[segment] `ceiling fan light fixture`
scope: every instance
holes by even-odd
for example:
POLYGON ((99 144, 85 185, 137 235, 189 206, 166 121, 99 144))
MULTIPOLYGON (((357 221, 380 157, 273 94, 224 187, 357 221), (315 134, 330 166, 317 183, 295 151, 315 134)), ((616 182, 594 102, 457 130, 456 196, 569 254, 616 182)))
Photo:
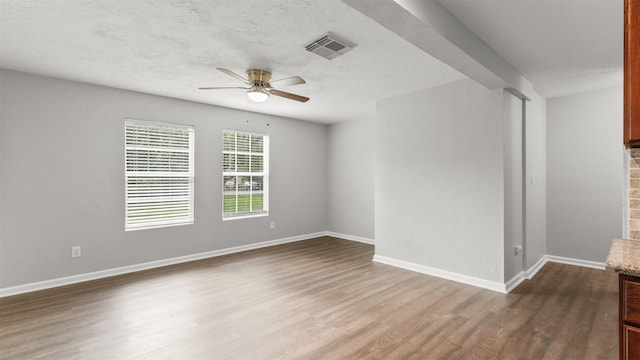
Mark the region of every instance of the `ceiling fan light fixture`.
POLYGON ((247 91, 247 95, 251 101, 256 102, 263 102, 268 99, 269 95, 264 89, 257 87, 253 87, 253 88, 247 91))

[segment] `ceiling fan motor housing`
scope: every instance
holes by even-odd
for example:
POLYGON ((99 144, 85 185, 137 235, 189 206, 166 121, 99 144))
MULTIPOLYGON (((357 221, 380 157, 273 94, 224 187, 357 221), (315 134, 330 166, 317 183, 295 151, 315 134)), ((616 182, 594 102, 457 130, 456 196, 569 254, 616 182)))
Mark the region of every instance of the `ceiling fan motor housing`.
POLYGON ((255 88, 256 87, 269 88, 270 86, 269 82, 271 78, 271 73, 263 70, 256 69, 252 69, 247 71, 248 78, 255 88))

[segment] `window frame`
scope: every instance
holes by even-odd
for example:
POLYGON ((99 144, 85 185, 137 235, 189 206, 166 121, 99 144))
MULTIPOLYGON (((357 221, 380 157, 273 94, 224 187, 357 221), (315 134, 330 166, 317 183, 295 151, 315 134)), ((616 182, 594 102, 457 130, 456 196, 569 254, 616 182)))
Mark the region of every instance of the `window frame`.
POLYGON ((260 217, 264 217, 269 215, 269 166, 270 138, 269 134, 242 130, 230 129, 223 129, 221 146, 222 150, 222 221, 246 219, 260 217), (253 200, 253 194, 259 191, 262 195, 262 210, 238 212, 238 196, 240 191, 237 181, 238 177, 262 177, 262 185, 260 190, 254 191, 252 184, 248 188, 251 203, 253 200), (254 156, 262 156, 262 172, 257 172, 250 171, 246 172, 238 171, 238 166, 237 155, 247 155, 249 160, 254 156), (249 140, 249 151, 239 151, 237 143, 237 134, 242 134, 262 137, 262 152, 253 152, 251 146, 251 140, 249 140), (233 191, 236 198, 234 203, 236 204, 236 211, 232 213, 227 213, 225 206, 225 196, 227 196, 229 191, 233 191), (225 134, 233 133, 235 137, 235 150, 225 150, 225 134), (226 171, 225 154, 236 156, 234 163, 236 171, 226 171), (234 190, 225 189, 225 182, 227 177, 235 177, 234 186, 234 190))
MULTIPOLYGON (((194 224, 195 162, 195 129, 193 125, 166 122, 151 121, 125 118, 124 123, 124 141, 125 201, 125 231, 133 231, 194 224), (128 141, 135 141, 128 137, 136 131, 135 126, 140 128, 149 127, 148 132, 156 131, 161 133, 162 129, 172 129, 179 132, 187 132, 187 149, 183 148, 167 146, 156 146, 146 145, 136 144, 130 145, 128 141), (169 166, 182 167, 187 166, 187 171, 152 171, 155 166, 164 166, 166 159, 158 160, 154 163, 147 158, 147 170, 144 165, 135 170, 130 170, 130 164, 138 158, 136 152, 140 150, 174 155, 178 160, 174 162, 169 161, 169 166), (134 204, 147 203, 147 207, 139 207, 140 211, 145 212, 153 211, 153 206, 164 205, 172 201, 186 201, 186 211, 184 210, 185 206, 181 205, 182 210, 165 210, 157 213, 155 217, 148 215, 149 219, 145 221, 132 221, 130 211, 135 208, 134 204), (153 193, 160 184, 168 195, 162 196, 153 193), (186 214, 170 220, 165 217, 171 216, 171 212, 186 214), (179 154, 187 154, 187 160, 181 159, 179 154), (146 181, 146 185, 140 184, 146 181), (165 215, 163 220, 160 216, 165 215)), ((184 141, 184 134, 182 137, 174 136, 175 142, 184 141)), ((162 139, 168 132, 160 135, 162 139)), ((168 135, 164 140, 172 138, 168 135)))

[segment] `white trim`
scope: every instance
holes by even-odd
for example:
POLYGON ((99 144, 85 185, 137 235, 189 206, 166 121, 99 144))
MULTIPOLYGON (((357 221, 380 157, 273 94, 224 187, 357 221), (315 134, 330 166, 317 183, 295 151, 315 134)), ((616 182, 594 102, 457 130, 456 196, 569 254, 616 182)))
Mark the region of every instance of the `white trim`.
POLYGON ((528 269, 520 272, 511 279, 505 283, 506 292, 509 293, 524 281, 527 280, 531 280, 538 272, 547 262, 547 255, 544 255, 532 266, 528 269))
POLYGON ((339 233, 328 231, 326 233, 327 237, 328 236, 354 241, 372 245, 376 244, 374 243, 376 242, 372 239, 356 236, 339 233))
POLYGON ((525 276, 527 280, 531 280, 547 262, 547 255, 544 255, 532 266, 527 270, 525 276))
POLYGON ((519 285, 526 279, 526 274, 528 273, 524 271, 522 271, 516 275, 511 279, 505 283, 505 293, 509 293, 519 285))
POLYGON ((499 282, 491 281, 466 275, 456 273, 426 266, 400 260, 374 254, 373 261, 425 274, 474 286, 502 293, 507 293, 507 289, 506 285, 499 282))
POLYGON ((25 293, 78 283, 93 280, 145 270, 197 260, 209 258, 277 245, 311 239, 326 236, 326 231, 302 235, 239 246, 195 254, 154 261, 138 264, 104 270, 37 282, 0 289, 0 298, 25 293))
POLYGON ((506 282, 504 284, 461 274, 404 261, 378 255, 374 255, 373 261, 401 268, 466 284, 483 288, 502 293, 509 293, 524 281, 532 279, 547 262, 553 262, 602 270, 605 270, 605 264, 600 262, 563 257, 551 255, 545 255, 538 260, 535 264, 526 271, 522 271, 506 282))
POLYGON ((232 215, 225 217, 222 218, 222 221, 226 221, 237 220, 253 218, 270 216, 268 212, 255 212, 251 213, 243 213, 243 215, 232 215))
MULTIPOLYGON (((374 244, 374 240, 356 236, 326 231, 267 241, 201 253, 143 263, 60 278, 48 280, 5 288, 0 288, 0 298, 15 295, 93 280, 171 265, 267 247, 328 236, 370 244, 374 244)), ((518 274, 504 284, 479 278, 408 262, 378 255, 374 255, 372 261, 421 273, 502 293, 509 293, 525 280, 531 280, 547 262, 553 262, 604 270, 605 263, 550 255, 544 255, 529 269, 518 274)))
POLYGON ((257 194, 262 193, 262 209, 257 211, 253 211, 252 201, 253 197, 253 187, 250 183, 248 194, 250 197, 250 211, 238 212, 237 196, 242 193, 237 183, 233 190, 223 188, 222 193, 222 221, 234 220, 265 216, 269 216, 269 155, 270 149, 269 134, 235 130, 222 129, 222 155, 234 155, 233 165, 234 163, 234 171, 224 171, 227 164, 223 164, 222 179, 224 185, 226 177, 234 177, 236 182, 241 177, 263 177, 262 189, 254 193, 257 194), (262 171, 249 171, 254 169, 247 169, 248 171, 238 171, 238 155, 244 155, 248 157, 250 165, 253 156, 262 156, 262 171), (231 195, 236 197, 236 205, 234 211, 230 213, 225 213, 225 196, 231 195), (238 134, 248 135, 248 151, 242 151, 238 150, 238 134), (262 152, 257 152, 252 149, 252 137, 262 137, 262 152), (233 134, 233 150, 226 150, 227 140, 227 134, 233 134))
POLYGON ((548 263, 548 261, 565 264, 585 267, 597 269, 601 270, 605 270, 605 262, 598 262, 564 257, 552 255, 545 255, 545 259, 548 263))
POLYGON ((532 266, 528 269, 519 273, 505 284, 507 292, 510 292, 526 279, 527 280, 533 279, 546 263, 553 262, 577 266, 592 268, 602 270, 606 269, 604 263, 585 260, 549 255, 544 255, 532 266))

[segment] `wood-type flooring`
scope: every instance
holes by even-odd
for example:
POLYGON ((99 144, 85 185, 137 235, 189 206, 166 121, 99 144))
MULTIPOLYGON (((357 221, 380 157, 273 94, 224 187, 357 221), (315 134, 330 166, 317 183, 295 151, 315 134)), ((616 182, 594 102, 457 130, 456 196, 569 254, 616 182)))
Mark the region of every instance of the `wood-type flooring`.
POLYGON ((554 263, 547 263, 532 280, 526 281, 507 295, 372 262, 373 246, 329 237, 308 240, 8 297, 0 299, 0 359, 375 359, 616 359, 618 352, 617 317, 617 275, 605 271, 554 263))

